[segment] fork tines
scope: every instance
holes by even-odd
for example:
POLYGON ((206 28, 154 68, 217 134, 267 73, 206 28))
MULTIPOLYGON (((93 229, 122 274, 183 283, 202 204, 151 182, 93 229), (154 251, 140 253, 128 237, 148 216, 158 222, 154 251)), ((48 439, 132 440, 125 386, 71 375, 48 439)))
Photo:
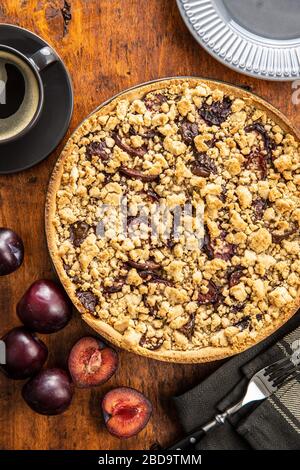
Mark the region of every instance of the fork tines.
POLYGON ((282 385, 289 380, 296 377, 299 372, 289 356, 288 358, 283 359, 277 363, 276 363, 265 368, 265 375, 268 379, 274 386, 278 387, 282 385))

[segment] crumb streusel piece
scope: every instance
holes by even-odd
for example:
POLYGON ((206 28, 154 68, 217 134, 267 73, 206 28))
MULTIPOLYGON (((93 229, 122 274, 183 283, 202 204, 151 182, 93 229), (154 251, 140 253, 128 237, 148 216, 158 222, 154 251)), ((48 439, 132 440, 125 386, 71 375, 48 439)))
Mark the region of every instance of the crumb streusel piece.
MULTIPOLYGON (((115 108, 105 114, 98 112, 91 116, 74 135, 68 155, 63 162, 63 171, 56 197, 56 212, 54 220, 57 250, 64 270, 79 301, 90 314, 111 326, 130 343, 151 350, 198 350, 207 346, 224 347, 242 343, 246 337, 256 338, 262 330, 280 317, 282 308, 293 304, 299 294, 300 274, 299 244, 300 204, 300 173, 299 144, 292 135, 287 133, 263 111, 248 101, 203 83, 192 84, 187 80, 148 93, 137 99, 118 98, 115 108), (138 207, 142 204, 150 214, 152 205, 159 204, 169 208, 182 207, 188 203, 194 208, 204 207, 204 242, 202 248, 192 236, 182 232, 165 240, 152 234, 147 225, 138 219, 138 207), (109 210, 120 205, 125 194, 128 206, 127 222, 133 230, 133 236, 117 232, 114 223, 107 227, 105 237, 99 236, 103 214, 98 209, 106 204, 109 210)), ((190 213, 190 223, 195 225, 195 217, 190 213)), ((172 219, 165 222, 172 227, 172 219)))

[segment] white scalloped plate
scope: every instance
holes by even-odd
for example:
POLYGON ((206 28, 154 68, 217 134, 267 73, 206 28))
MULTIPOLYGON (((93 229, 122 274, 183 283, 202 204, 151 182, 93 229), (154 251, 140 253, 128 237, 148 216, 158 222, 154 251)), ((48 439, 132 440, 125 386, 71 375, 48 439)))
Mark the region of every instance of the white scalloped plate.
POLYGON ((241 73, 263 79, 285 81, 300 78, 300 0, 177 0, 178 7, 185 22, 191 32, 196 39, 208 52, 225 65, 241 73))

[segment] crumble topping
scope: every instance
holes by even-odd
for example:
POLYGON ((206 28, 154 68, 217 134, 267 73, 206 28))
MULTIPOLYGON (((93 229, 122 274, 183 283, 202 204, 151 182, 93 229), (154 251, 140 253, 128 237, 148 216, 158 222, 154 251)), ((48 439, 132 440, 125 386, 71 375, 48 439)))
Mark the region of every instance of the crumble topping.
MULTIPOLYGON (((299 294, 300 274, 299 246, 300 202, 299 195, 300 175, 299 144, 263 111, 243 100, 201 83, 196 86, 184 82, 151 92, 132 101, 125 98, 117 100, 115 108, 106 114, 101 111, 89 117, 74 135, 56 196, 56 215, 54 220, 58 255, 78 299, 89 313, 112 326, 128 343, 152 350, 196 350, 207 346, 222 347, 242 342, 248 336, 254 339, 261 330, 280 316, 282 309, 291 306, 299 294), (204 210, 203 246, 190 234, 181 231, 165 240, 150 233, 148 224, 138 218, 138 206, 143 203, 149 215, 152 205, 160 203, 171 209, 189 203, 204 210), (103 214, 99 208, 106 203, 108 212, 119 205, 125 194, 128 202, 127 221, 134 231, 132 236, 117 233, 114 224, 108 226, 104 237, 100 236, 103 214)), ((196 225, 194 214, 187 214, 184 220, 196 225)), ((169 229, 173 224, 171 216, 166 222, 169 229)))

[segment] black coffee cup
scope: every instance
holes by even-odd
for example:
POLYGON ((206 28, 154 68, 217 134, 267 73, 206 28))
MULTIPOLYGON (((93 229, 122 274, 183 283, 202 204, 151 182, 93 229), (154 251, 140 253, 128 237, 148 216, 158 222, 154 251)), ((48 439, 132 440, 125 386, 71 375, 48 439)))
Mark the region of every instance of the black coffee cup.
POLYGON ((40 72, 52 63, 58 60, 56 53, 48 46, 42 48, 32 55, 28 56, 13 48, 5 45, 0 45, 0 144, 14 141, 25 135, 37 122, 43 109, 44 99, 44 90, 40 72))

